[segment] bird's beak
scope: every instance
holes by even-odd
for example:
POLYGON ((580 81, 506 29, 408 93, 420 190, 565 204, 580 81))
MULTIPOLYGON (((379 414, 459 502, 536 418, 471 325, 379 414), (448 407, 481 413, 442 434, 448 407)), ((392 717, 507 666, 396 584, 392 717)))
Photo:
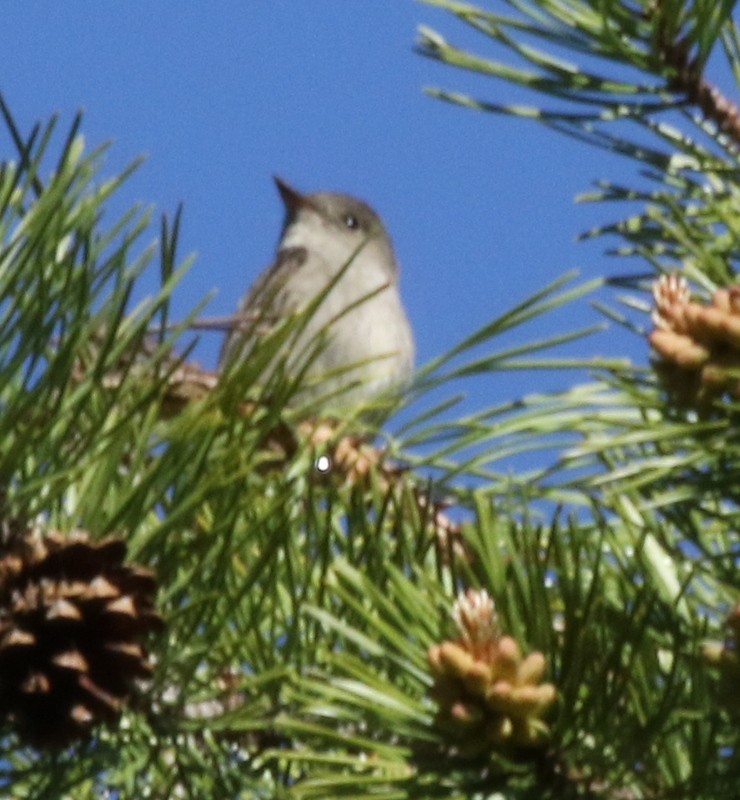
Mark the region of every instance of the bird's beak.
POLYGON ((274 180, 286 209, 289 214, 294 214, 302 208, 313 208, 314 206, 311 200, 308 196, 302 194, 297 190, 278 176, 274 176, 274 180))

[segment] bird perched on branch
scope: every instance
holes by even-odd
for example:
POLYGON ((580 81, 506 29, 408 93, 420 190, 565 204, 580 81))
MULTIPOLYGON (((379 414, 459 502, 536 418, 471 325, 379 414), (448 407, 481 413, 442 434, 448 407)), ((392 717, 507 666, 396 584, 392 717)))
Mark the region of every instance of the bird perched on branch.
POLYGON ((330 409, 367 404, 383 393, 401 390, 408 382, 413 367, 414 351, 413 334, 399 294, 399 269, 389 236, 378 214, 364 202, 344 194, 329 192, 302 194, 281 179, 275 178, 286 212, 274 262, 263 271, 241 301, 233 328, 226 336, 220 359, 221 367, 233 359, 248 358, 258 336, 288 316, 315 305, 297 327, 296 337, 288 338, 289 352, 284 347, 279 356, 284 358, 288 373, 307 367, 297 396, 301 401, 321 399, 330 409))

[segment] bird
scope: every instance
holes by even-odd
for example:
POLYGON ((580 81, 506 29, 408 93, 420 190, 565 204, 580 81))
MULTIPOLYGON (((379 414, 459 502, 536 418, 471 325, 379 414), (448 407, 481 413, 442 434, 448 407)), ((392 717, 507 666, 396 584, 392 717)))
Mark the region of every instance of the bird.
POLYGON ((408 386, 413 370, 415 346, 412 329, 399 291, 399 267, 390 237, 379 215, 365 202, 344 193, 322 191, 304 195, 277 175, 274 179, 284 207, 284 218, 273 262, 260 274, 241 300, 235 319, 237 323, 226 334, 218 365, 223 369, 234 360, 241 361, 255 351, 256 340, 272 327, 294 314, 306 312, 308 316, 297 325, 295 338, 289 338, 278 353, 289 375, 303 373, 292 404, 318 403, 321 409, 334 413, 339 410, 372 405, 378 398, 397 395, 408 386))

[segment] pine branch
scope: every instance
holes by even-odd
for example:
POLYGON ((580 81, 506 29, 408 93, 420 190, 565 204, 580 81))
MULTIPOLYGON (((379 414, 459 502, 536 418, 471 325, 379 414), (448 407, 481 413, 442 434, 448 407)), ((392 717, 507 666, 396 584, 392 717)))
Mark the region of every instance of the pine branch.
MULTIPOLYGON (((526 324, 590 296, 601 282, 572 287, 563 278, 513 306, 421 370, 410 397, 418 405, 384 435, 351 419, 323 420, 295 404, 303 377, 280 367, 278 357, 307 323, 302 315, 259 333, 248 356, 215 372, 190 361, 193 342, 179 340, 197 321, 198 309, 178 324, 170 319, 169 300, 183 271, 176 266, 180 212, 161 221, 159 243, 135 257, 149 218, 132 211, 104 230, 102 209, 126 176, 100 181, 102 149, 86 153, 75 122, 45 176, 55 143, 53 122, 23 138, 1 105, 20 162, 0 170, 0 498, 2 545, 22 539, 31 555, 0 554, 0 655, 18 653, 26 607, 48 611, 39 632, 94 606, 94 591, 81 578, 72 586, 52 568, 30 578, 28 595, 7 581, 42 561, 25 538, 35 526, 62 532, 84 526, 97 563, 109 534, 138 566, 123 574, 147 587, 145 612, 164 618, 167 633, 148 638, 153 676, 115 706, 116 721, 90 726, 91 741, 51 755, 25 745, 7 701, 0 711, 6 756, 0 779, 14 797, 117 796, 426 798, 449 797, 564 798, 715 797, 735 790, 740 769, 736 738, 739 612, 725 613, 736 600, 736 372, 730 368, 706 412, 675 404, 652 371, 619 359, 563 358, 558 351, 591 331, 567 331, 532 342, 526 324), (455 414, 455 380, 513 369, 564 371, 580 380, 556 393, 531 394, 463 415, 455 414), (158 285, 152 300, 132 309, 129 298, 158 254, 158 285), (511 458, 537 453, 531 470, 511 458), (151 607, 151 572, 157 573, 156 611, 151 607)), ((429 34, 434 55, 581 105, 533 114, 549 125, 639 160, 652 189, 601 183, 594 199, 641 203, 641 213, 603 229, 645 260, 640 278, 621 278, 621 289, 649 290, 647 279, 681 261, 694 294, 674 280, 650 302, 632 296, 611 316, 644 336, 649 318, 683 339, 651 338, 683 369, 700 350, 714 369, 737 333, 729 282, 737 256, 737 169, 728 156, 737 113, 716 100, 704 111, 727 130, 700 140, 668 126, 658 115, 686 100, 702 101, 707 60, 718 40, 732 57, 731 4, 605 3, 603 14, 579 0, 512 1, 516 19, 441 0, 458 17, 526 61, 527 68, 469 56, 429 34), (577 68, 531 41, 555 44, 642 70, 641 82, 577 68), (612 133, 610 124, 628 118, 655 137, 650 148, 612 133)), ((0 693, 44 688, 38 674, 0 682, 0 693)), ((142 651, 121 649, 121 664, 148 665, 142 651)), ((84 653, 95 653, 104 636, 85 640, 84 653)), ((87 666, 63 653, 77 677, 87 666)))
MULTIPOLYGON (((705 77, 704 70, 707 53, 698 52, 692 56, 695 35, 689 34, 677 39, 678 32, 674 32, 667 15, 675 14, 674 3, 665 4, 658 1, 654 5, 651 13, 657 19, 657 43, 659 61, 674 73, 675 77, 668 82, 669 89, 680 94, 684 94, 689 102, 699 107, 705 118, 716 123, 719 130, 732 138, 736 146, 740 147, 740 105, 730 100, 705 77)), ((733 3, 724 3, 725 8, 721 12, 725 18, 729 18, 733 3)))

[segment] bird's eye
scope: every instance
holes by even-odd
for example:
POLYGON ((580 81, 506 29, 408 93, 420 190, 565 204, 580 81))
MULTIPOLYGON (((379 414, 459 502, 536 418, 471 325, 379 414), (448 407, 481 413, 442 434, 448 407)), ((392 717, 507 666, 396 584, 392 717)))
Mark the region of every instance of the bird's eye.
POLYGON ((352 229, 357 229, 359 226, 359 222, 356 216, 348 214, 344 216, 343 221, 347 228, 352 229))

